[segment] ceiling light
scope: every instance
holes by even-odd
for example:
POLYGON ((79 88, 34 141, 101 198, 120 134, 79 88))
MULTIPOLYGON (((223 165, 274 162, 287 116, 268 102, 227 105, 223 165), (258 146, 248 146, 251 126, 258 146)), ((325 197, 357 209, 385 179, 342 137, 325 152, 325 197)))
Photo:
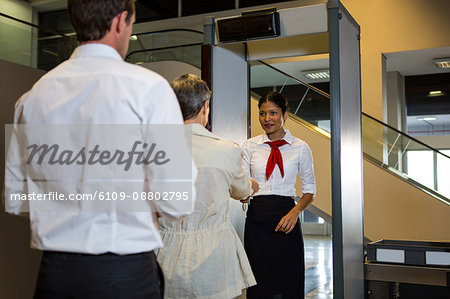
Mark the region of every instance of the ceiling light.
POLYGON ((450 68, 450 58, 438 58, 433 60, 437 67, 440 68, 450 68))
POLYGON ((444 94, 442 91, 439 90, 435 90, 437 91, 430 91, 428 94, 429 97, 433 97, 445 95, 444 94))
POLYGON ((315 80, 322 79, 327 79, 330 77, 328 69, 324 69, 320 70, 315 70, 303 71, 302 73, 306 78, 315 80))
POLYGON ((424 118, 419 118, 416 120, 425 121, 432 121, 436 120, 436 117, 422 117, 424 118))

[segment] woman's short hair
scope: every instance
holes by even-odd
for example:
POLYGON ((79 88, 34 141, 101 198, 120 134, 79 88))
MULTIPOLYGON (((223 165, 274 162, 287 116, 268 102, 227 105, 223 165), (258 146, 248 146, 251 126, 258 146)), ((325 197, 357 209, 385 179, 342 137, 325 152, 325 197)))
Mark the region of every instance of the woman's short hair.
POLYGON ((273 92, 269 92, 264 95, 259 99, 258 108, 260 108, 262 104, 269 101, 281 108, 283 115, 287 111, 289 111, 289 104, 286 98, 281 94, 277 92, 271 91, 273 92))
POLYGON ((135 10, 135 4, 136 0, 68 0, 68 12, 73 26, 77 34, 77 38, 79 42, 99 40, 104 37, 109 30, 115 16, 124 11, 128 11, 126 22, 129 23, 135 10))
POLYGON ((182 113, 184 120, 188 120, 198 115, 202 108, 205 102, 210 99, 211 92, 208 87, 205 81, 201 80, 198 76, 191 74, 186 74, 177 78, 173 81, 170 84, 174 91, 177 97, 182 113))

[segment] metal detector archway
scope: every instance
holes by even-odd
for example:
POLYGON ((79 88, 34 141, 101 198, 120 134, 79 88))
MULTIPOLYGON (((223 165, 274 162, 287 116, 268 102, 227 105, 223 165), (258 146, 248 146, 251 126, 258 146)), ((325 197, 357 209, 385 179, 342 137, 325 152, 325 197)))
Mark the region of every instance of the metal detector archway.
POLYGON ((211 129, 217 135, 241 144, 249 137, 249 105, 250 101, 249 82, 249 61, 280 57, 307 55, 328 52, 330 63, 332 188, 333 265, 333 282, 334 298, 364 298, 363 214, 362 155, 361 120, 360 46, 360 27, 341 3, 337 0, 321 1, 308 1, 308 5, 279 11, 280 25, 280 37, 225 43, 220 42, 217 33, 217 20, 210 18, 205 21, 205 44, 202 50, 202 76, 210 85, 212 91, 211 110, 211 129))

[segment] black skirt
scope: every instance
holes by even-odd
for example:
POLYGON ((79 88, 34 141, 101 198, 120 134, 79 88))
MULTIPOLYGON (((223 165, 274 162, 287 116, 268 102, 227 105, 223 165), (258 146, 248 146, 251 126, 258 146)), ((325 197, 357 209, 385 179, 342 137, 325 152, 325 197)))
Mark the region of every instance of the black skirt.
POLYGON ((304 298, 304 247, 300 221, 298 221, 295 227, 288 235, 283 232, 275 232, 275 228, 283 216, 285 216, 295 205, 294 200, 290 197, 274 195, 264 195, 254 197, 251 201, 248 209, 245 226, 244 244, 257 285, 249 288, 247 291, 247 298, 251 299, 255 298, 260 299, 270 298, 271 299, 293 299, 304 298))

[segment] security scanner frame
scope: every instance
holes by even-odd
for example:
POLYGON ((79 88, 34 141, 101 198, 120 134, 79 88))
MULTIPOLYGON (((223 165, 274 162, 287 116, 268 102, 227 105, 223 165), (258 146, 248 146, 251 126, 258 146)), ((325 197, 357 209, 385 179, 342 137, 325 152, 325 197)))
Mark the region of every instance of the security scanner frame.
MULTIPOLYGON (((339 0, 319 1, 305 1, 305 6, 280 10, 277 12, 280 24, 279 33, 267 33, 270 37, 262 37, 264 33, 258 32, 253 36, 247 32, 245 36, 233 39, 229 32, 225 43, 217 24, 220 19, 206 18, 204 25, 204 45, 202 49, 202 79, 208 82, 212 90, 211 109, 211 129, 216 135, 242 144, 250 135, 249 119, 250 111, 250 71, 249 62, 264 59, 329 53, 330 73, 332 187, 333 268, 333 288, 334 298, 364 298, 363 213, 361 110, 360 49, 360 27, 339 0)), ((232 212, 241 208, 237 202, 232 208, 231 215, 232 221, 238 232, 242 235, 244 220, 241 213, 232 212)), ((236 16, 236 24, 240 24, 242 16, 236 16)), ((267 26, 268 31, 273 30, 272 26, 267 26)))

